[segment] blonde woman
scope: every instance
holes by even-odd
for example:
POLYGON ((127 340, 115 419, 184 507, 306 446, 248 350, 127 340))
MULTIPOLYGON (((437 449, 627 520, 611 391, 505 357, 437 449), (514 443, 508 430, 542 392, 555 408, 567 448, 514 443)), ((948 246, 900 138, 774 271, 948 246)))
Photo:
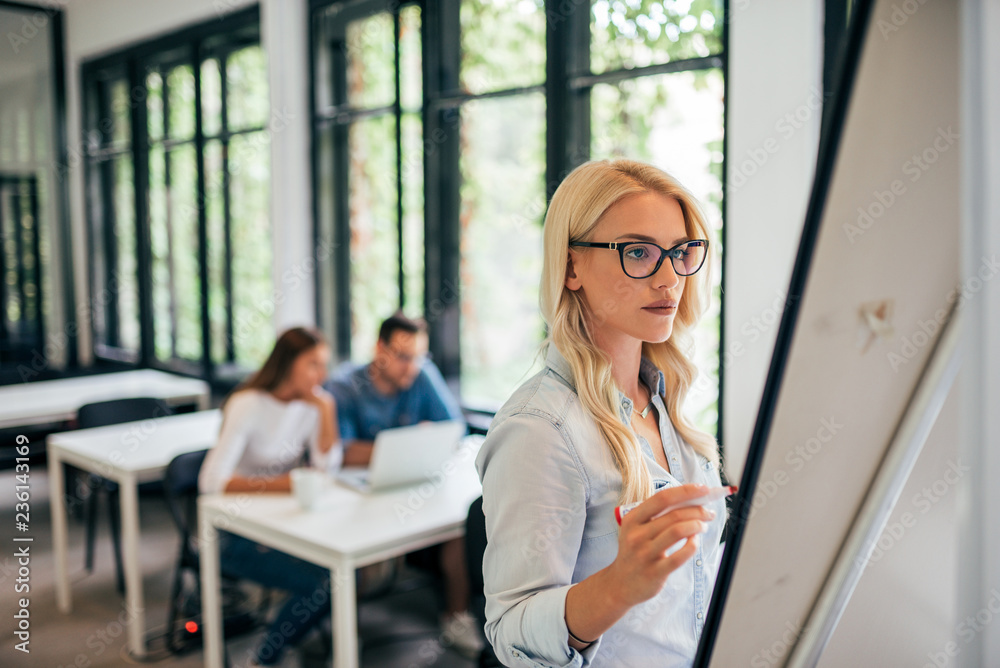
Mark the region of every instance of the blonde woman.
POLYGON ((708 255, 709 230, 695 198, 674 179, 655 167, 627 160, 587 162, 568 175, 553 196, 546 216, 540 302, 549 331, 544 369, 521 385, 496 415, 477 460, 483 491, 488 543, 483 563, 488 638, 503 664, 541 666, 688 666, 693 661, 721 554, 719 542, 727 511, 722 500, 656 515, 674 503, 703 495, 709 487, 720 485, 718 447, 713 437, 695 428, 681 409, 697 373, 690 356, 691 332, 704 311, 710 290, 709 271, 701 270, 708 255), (642 502, 617 525, 614 512, 616 505, 642 502))

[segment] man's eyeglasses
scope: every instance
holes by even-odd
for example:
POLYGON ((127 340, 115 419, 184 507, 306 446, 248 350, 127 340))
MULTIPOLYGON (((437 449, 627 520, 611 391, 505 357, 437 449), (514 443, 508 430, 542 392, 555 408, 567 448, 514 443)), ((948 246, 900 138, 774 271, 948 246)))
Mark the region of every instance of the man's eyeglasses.
POLYGON ((620 242, 600 243, 571 241, 568 246, 610 249, 618 251, 622 268, 627 276, 637 279, 646 278, 656 273, 666 257, 670 257, 674 271, 680 276, 691 276, 702 267, 707 256, 708 240, 699 239, 687 241, 668 249, 651 242, 620 242))
POLYGON ((386 346, 386 349, 399 361, 407 365, 416 363, 415 364, 421 367, 430 357, 430 353, 428 352, 414 356, 408 353, 401 352, 390 346, 386 346))

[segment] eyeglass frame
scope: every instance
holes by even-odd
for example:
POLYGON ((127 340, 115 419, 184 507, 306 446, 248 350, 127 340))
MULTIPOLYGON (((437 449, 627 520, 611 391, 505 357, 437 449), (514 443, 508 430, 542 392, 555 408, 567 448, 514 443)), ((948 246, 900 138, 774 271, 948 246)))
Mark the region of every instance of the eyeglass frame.
POLYGON ((412 356, 406 353, 403 353, 397 350, 393 347, 385 343, 385 347, 396 360, 405 364, 415 364, 422 367, 427 361, 431 359, 431 352, 427 351, 421 354, 412 356))
POLYGON ((672 268, 677 275, 685 277, 694 275, 703 267, 708 256, 709 241, 705 239, 691 239, 666 249, 653 242, 641 241, 612 242, 604 243, 573 241, 568 242, 570 247, 585 247, 618 250, 622 270, 628 277, 639 280, 655 275, 659 270, 668 253, 686 245, 697 242, 704 244, 705 254, 700 264, 693 272, 686 274, 679 272, 673 264, 673 257, 671 263, 672 268), (645 276, 637 277, 629 274, 624 265, 624 251, 626 246, 637 244, 652 245, 660 250, 660 256, 652 272, 645 276))

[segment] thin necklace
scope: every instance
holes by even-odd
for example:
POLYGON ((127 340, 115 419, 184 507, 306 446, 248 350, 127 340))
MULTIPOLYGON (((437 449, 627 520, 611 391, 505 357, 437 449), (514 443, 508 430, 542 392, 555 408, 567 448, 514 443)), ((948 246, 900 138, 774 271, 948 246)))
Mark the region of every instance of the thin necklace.
POLYGON ((632 410, 634 413, 640 415, 644 419, 646 418, 652 406, 651 396, 650 400, 645 407, 641 412, 636 410, 633 403, 632 410))

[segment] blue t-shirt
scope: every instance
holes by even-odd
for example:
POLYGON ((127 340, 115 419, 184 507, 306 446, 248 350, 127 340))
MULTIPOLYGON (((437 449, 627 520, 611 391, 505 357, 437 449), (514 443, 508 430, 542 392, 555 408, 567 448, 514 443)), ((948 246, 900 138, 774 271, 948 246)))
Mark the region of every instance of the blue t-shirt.
POLYGON ((325 387, 336 399, 341 440, 346 444, 353 440, 374 440, 378 432, 384 429, 412 425, 424 421, 463 420, 462 412, 435 365, 427 360, 411 387, 389 396, 384 395, 375 388, 368 374, 368 364, 358 365, 348 363, 342 366, 325 387))

